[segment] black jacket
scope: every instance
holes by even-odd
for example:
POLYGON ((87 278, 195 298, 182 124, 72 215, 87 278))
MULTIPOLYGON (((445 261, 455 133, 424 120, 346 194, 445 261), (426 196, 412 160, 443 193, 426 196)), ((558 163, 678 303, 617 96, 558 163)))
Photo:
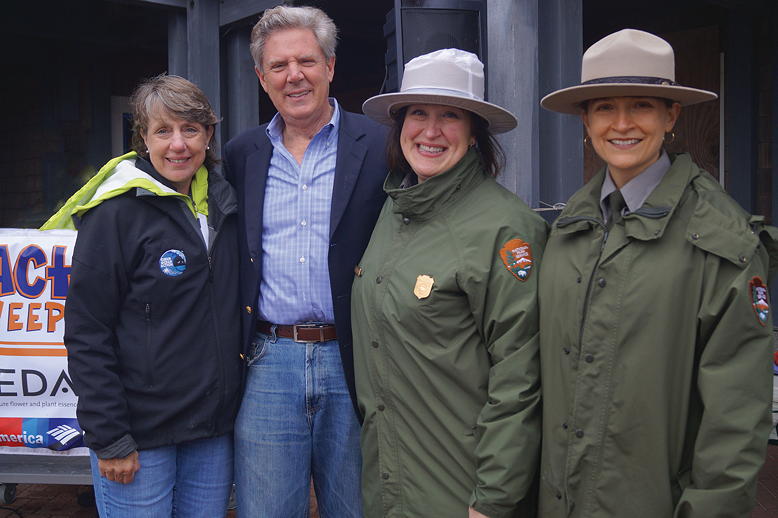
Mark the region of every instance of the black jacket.
MULTIPOLYGON (((73 384, 79 398, 77 414, 87 445, 101 458, 123 457, 137 449, 145 449, 230 433, 239 403, 240 379, 240 322, 237 289, 238 279, 236 201, 231 187, 218 174, 209 174, 208 203, 212 245, 208 253, 193 214, 179 198, 156 195, 142 188, 132 188, 120 196, 104 201, 83 215, 74 251, 66 313, 65 338, 73 384)), ((163 179, 139 158, 137 165, 163 183, 163 179)))
MULTIPOLYGON (((330 220, 330 244, 328 262, 336 329, 346 381, 356 410, 352 348, 350 297, 354 271, 366 247, 385 198, 383 183, 387 173, 385 154, 387 128, 365 117, 341 109, 341 114, 330 220)), ((273 148, 267 136, 266 124, 245 132, 226 144, 224 151, 225 176, 237 190, 238 196, 241 251, 240 261, 244 343, 247 348, 253 336, 262 270, 262 224, 265 184, 273 148)))

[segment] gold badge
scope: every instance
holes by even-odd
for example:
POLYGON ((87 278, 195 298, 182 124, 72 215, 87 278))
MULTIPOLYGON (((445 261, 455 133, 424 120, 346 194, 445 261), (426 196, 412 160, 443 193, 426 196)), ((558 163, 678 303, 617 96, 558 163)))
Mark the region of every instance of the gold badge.
POLYGON ((434 280, 431 276, 427 275, 419 275, 416 280, 416 283, 413 292, 418 299, 422 299, 426 298, 430 295, 432 288, 434 284, 434 280))

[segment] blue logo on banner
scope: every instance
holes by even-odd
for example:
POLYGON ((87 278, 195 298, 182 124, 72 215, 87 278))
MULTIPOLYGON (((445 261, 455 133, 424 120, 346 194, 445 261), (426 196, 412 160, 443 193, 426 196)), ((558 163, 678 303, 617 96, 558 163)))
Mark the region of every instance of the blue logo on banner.
POLYGON ((27 447, 36 448, 46 448, 57 451, 67 450, 76 447, 83 447, 83 433, 75 418, 24 418, 23 423, 23 434, 18 436, 27 447))
POLYGON ((163 253, 160 258, 159 261, 160 268, 163 274, 174 277, 182 274, 186 269, 186 258, 183 252, 184 251, 171 249, 163 253))

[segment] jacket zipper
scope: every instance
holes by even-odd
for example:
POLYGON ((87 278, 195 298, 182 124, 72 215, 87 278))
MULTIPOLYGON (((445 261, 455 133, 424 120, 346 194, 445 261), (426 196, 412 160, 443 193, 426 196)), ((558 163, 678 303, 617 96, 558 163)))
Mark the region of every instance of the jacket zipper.
MULTIPOLYGON (((224 404, 224 396, 226 388, 226 380, 224 359, 222 353, 220 341, 219 322, 216 316, 213 269, 213 259, 212 252, 215 248, 220 234, 220 229, 214 227, 213 232, 213 239, 209 248, 205 243, 209 270, 208 285, 212 320, 214 329, 214 337, 219 367, 219 391, 217 404, 217 408, 221 409, 224 404)), ((224 219, 227 215, 223 215, 221 223, 223 223, 224 219)), ((212 424, 215 430, 215 422, 212 424)))
POLYGON ((152 324, 151 317, 151 303, 145 303, 145 316, 146 338, 145 345, 146 355, 146 384, 149 388, 153 386, 153 377, 152 366, 153 364, 151 352, 151 328, 152 324))

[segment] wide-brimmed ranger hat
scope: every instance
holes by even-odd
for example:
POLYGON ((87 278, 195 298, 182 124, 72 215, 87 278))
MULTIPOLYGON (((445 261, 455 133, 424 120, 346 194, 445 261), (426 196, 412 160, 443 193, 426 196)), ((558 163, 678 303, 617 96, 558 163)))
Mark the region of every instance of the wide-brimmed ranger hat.
POLYGON ((501 107, 483 100, 484 94, 484 66, 475 54, 458 49, 449 48, 435 51, 414 58, 405 65, 400 92, 377 95, 366 100, 363 105, 363 112, 369 117, 383 124, 392 125, 393 116, 399 109, 414 104, 432 104, 453 106, 475 113, 487 121, 489 129, 492 133, 501 133, 509 131, 517 126, 517 119, 513 114, 501 107))
POLYGON ((558 90, 547 95, 540 101, 543 108, 562 113, 581 114, 581 103, 592 99, 623 96, 640 96, 666 98, 685 106, 716 99, 717 95, 713 92, 678 85, 675 81, 675 63, 673 50, 670 44, 658 36, 636 29, 624 29, 604 37, 587 49, 582 58, 580 85, 558 90))

